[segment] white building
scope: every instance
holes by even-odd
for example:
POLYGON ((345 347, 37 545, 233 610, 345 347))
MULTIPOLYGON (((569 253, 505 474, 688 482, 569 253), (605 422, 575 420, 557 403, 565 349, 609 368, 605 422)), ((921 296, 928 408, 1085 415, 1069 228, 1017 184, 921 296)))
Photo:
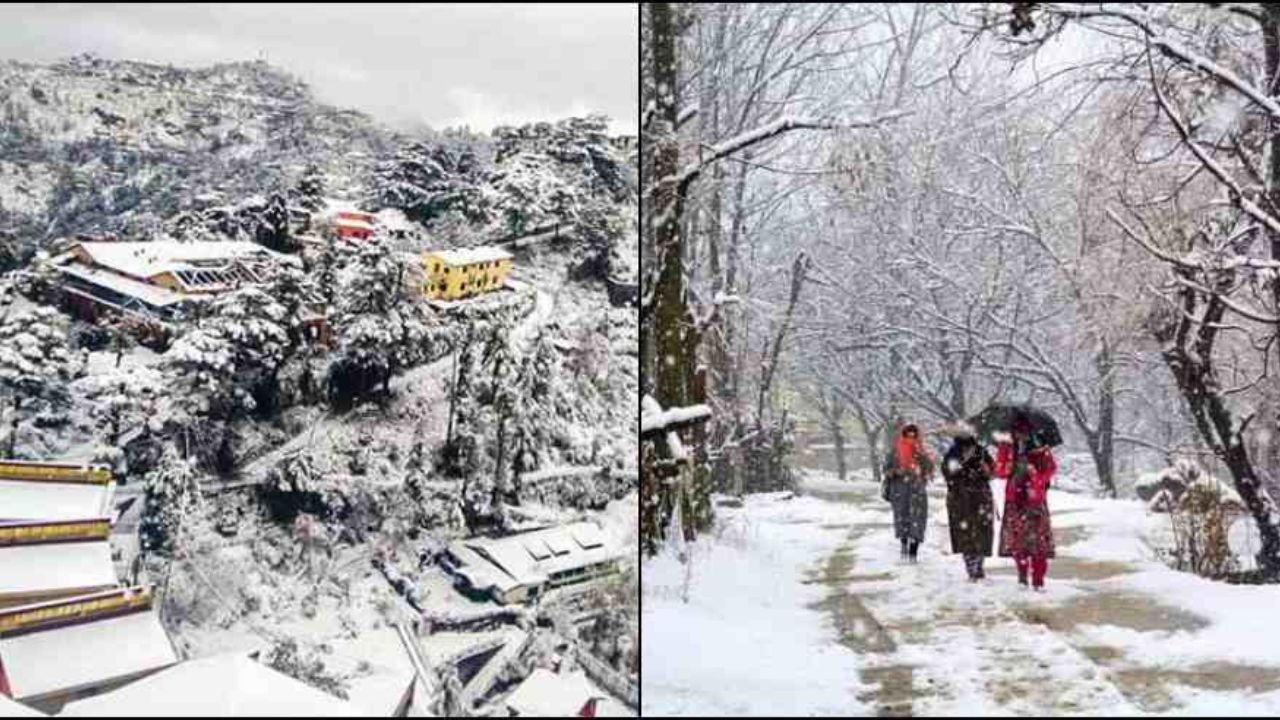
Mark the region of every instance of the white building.
POLYGON ((618 572, 622 553, 598 525, 592 522, 576 523, 499 538, 473 538, 456 541, 450 545, 443 557, 443 563, 465 589, 487 594, 500 603, 505 604, 534 599, 555 588, 585 582, 618 572))

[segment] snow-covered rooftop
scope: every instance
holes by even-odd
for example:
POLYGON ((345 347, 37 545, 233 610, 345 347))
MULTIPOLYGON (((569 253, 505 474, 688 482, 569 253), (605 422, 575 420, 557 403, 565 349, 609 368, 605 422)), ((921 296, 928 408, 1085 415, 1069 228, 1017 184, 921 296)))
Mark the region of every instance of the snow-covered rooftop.
POLYGON ((597 687, 580 671, 557 674, 543 668, 536 668, 505 700, 505 705, 520 717, 575 717, 591 697, 600 698, 596 707, 596 717, 629 716, 624 707, 597 687))
POLYGON ((106 539, 86 542, 56 542, 0 547, 0 601, 7 596, 22 596, 45 592, 73 591, 79 589, 86 591, 116 586, 117 580, 112 562, 110 544, 106 539))
POLYGON ((472 577, 473 583, 483 588, 486 580, 504 591, 518 585, 530 585, 545 582, 551 574, 618 558, 622 554, 596 523, 579 522, 573 524, 498 538, 475 538, 457 541, 451 545, 451 550, 469 566, 459 569, 472 577), (475 568, 477 556, 485 561, 475 568))
POLYGON ((202 264, 228 263, 234 260, 257 259, 285 259, 291 257, 274 251, 256 243, 244 241, 202 241, 196 242, 154 241, 150 242, 83 242, 78 244, 91 258, 94 263, 113 270, 139 278, 148 278, 167 271, 190 270, 202 264))
POLYGON ((367 714, 362 707, 335 697, 240 654, 226 654, 185 661, 111 692, 66 704, 60 716, 168 717, 189 716, 254 716, 297 717, 314 716, 335 717, 367 714))
POLYGON ((15 701, 0 693, 0 717, 46 717, 44 714, 15 701))
POLYGON ((31 520, 68 520, 110 516, 115 488, 114 483, 103 485, 20 480, 0 480, 0 521, 31 520))
POLYGON ((54 628, 0 639, 0 655, 15 699, 30 699, 91 686, 110 680, 137 675, 172 664, 178 659, 154 611, 148 610, 84 623, 54 628))
POLYGON ((488 262, 512 259, 513 255, 505 250, 491 246, 482 246, 480 247, 435 251, 430 254, 438 257, 448 265, 465 265, 483 262, 488 262))
POLYGON ((372 224, 364 220, 345 217, 335 217, 332 222, 335 226, 340 227, 367 230, 371 232, 375 229, 372 224))
POLYGON ((165 307, 184 300, 184 296, 167 288, 139 281, 127 276, 94 267, 77 264, 64 265, 58 268, 59 272, 140 300, 154 307, 165 307))

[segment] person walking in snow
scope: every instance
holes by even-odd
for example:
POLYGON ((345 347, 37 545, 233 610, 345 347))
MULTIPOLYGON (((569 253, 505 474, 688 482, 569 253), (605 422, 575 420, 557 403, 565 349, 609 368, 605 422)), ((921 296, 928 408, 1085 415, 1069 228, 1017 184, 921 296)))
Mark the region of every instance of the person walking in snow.
POLYGON ((1011 441, 1000 443, 997 450, 996 476, 1006 479, 1005 506, 1000 536, 999 556, 1014 558, 1018 572, 1018 582, 1025 587, 1030 573, 1032 588, 1043 592, 1048 559, 1054 557, 1055 551, 1046 493, 1057 465, 1048 446, 1038 441, 1029 418, 1020 414, 1013 418, 1011 441))
POLYGON ((976 439, 971 429, 962 425, 955 430, 955 437, 942 462, 942 473, 947 485, 947 507, 952 553, 962 554, 970 582, 985 578, 983 568, 984 558, 992 555, 994 534, 993 529, 994 502, 990 484, 994 463, 990 454, 976 439))
POLYGON ((895 536, 901 541, 901 558, 913 563, 917 560, 918 549, 925 533, 927 521, 927 496, 925 487, 933 472, 933 462, 920 436, 919 428, 913 424, 907 424, 901 430, 894 449, 892 471, 890 475, 890 500, 893 511, 895 536))

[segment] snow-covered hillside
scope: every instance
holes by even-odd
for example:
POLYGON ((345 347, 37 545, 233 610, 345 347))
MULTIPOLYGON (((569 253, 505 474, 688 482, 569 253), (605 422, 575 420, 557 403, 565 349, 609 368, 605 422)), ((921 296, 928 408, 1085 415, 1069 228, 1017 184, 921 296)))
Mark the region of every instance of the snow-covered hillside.
POLYGON ((615 285, 635 282, 636 158, 593 117, 497 128, 488 137, 458 131, 398 137, 363 115, 315 103, 305 85, 261 63, 235 63, 194 70, 82 57, 47 65, 0 63, 0 339, 0 439, 13 457, 103 462, 115 468, 122 516, 113 528, 122 579, 156 585, 166 627, 185 658, 259 647, 270 665, 339 697, 367 695, 409 672, 405 637, 419 637, 431 669, 416 710, 494 712, 536 668, 552 669, 597 694, 635 705, 639 637, 636 514, 638 309, 618 301, 615 285), (67 238, 79 234, 165 243, 151 247, 228 247, 227 240, 254 242, 280 252, 251 283, 220 289, 190 314, 167 315, 165 335, 146 347, 123 325, 72 320, 60 269, 67 238), (482 588, 464 594, 447 573, 442 551, 461 538, 504 535, 579 520, 599 522, 616 558, 566 582, 534 579, 536 603, 502 607, 482 588), (510 246, 514 267, 505 286, 468 299, 429 303, 423 296, 423 251, 497 243, 510 246), (370 211, 372 237, 340 238, 330 223, 335 209, 370 211))
POLYGON ((210 195, 230 200, 284 190, 296 183, 309 163, 324 168, 333 189, 348 190, 394 142, 394 135, 363 114, 317 103, 303 83, 263 63, 228 63, 198 70, 81 56, 46 65, 0 60, 0 229, 27 245, 74 232, 146 236, 173 214, 206 204, 210 195))

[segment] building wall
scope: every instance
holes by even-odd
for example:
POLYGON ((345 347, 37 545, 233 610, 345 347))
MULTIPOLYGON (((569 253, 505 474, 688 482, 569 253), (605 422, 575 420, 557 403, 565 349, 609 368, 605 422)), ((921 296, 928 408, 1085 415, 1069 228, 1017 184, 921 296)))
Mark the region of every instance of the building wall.
POLYGON ((502 286, 512 266, 512 261, 508 259, 462 265, 449 265, 438 254, 428 253, 423 260, 428 275, 424 294, 427 298, 450 300, 469 297, 494 290, 502 286))
POLYGON ((170 272, 162 272, 148 279, 151 284, 167 288, 176 292, 185 292, 185 289, 176 277, 170 272))

